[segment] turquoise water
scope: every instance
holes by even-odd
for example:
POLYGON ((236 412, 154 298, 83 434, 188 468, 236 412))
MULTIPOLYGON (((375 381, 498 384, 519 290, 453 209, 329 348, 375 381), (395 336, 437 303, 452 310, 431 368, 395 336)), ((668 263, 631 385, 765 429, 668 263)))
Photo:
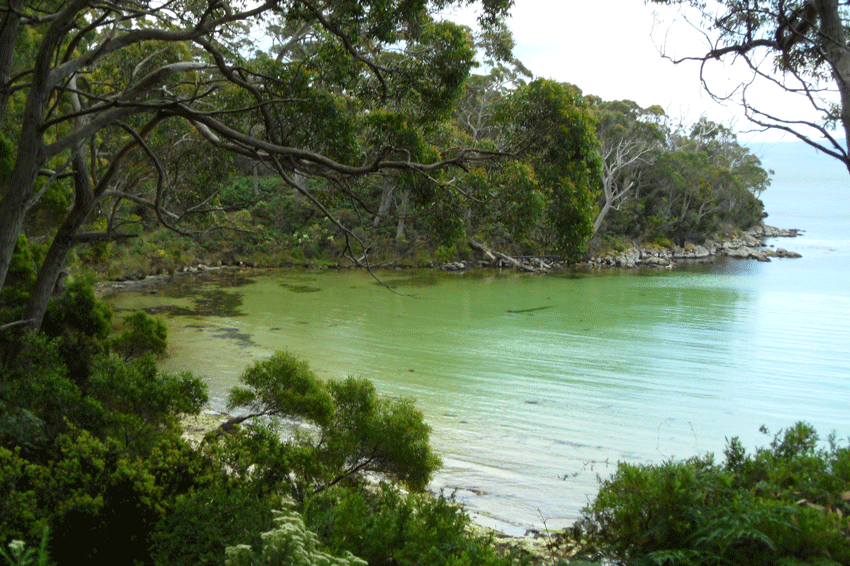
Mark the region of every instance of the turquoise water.
MULTIPOLYGON (((193 292, 216 290, 232 300, 229 312, 215 302, 216 317, 188 313, 168 318, 171 349, 166 369, 194 371, 208 380, 218 404, 246 365, 279 349, 288 349, 306 358, 320 375, 331 379, 351 374, 373 378, 382 394, 415 398, 433 427, 433 444, 445 462, 430 488, 454 493, 482 523, 519 535, 532 528, 567 526, 596 491, 596 474, 609 475, 617 461, 653 462, 710 452, 721 454, 727 437, 738 435, 749 447, 769 440, 757 431, 763 424, 773 431, 805 419, 824 433, 850 434, 847 381, 850 376, 850 236, 849 175, 841 167, 782 145, 761 147, 766 165, 777 171, 773 186, 763 195, 773 225, 805 229, 804 237, 770 242, 802 253, 804 258, 763 263, 734 261, 672 270, 546 276, 488 273, 381 272, 380 277, 393 288, 392 293, 362 272, 268 272, 238 286, 193 283, 193 292)), ((116 308, 179 306, 194 308, 195 298, 177 293, 122 294, 113 299, 116 308)))

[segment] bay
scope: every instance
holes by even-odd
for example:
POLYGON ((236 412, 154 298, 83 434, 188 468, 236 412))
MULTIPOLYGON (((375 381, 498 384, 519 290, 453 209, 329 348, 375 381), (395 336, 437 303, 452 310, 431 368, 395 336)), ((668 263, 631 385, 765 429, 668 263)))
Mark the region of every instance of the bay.
POLYGON ((170 349, 163 366, 168 371, 190 370, 208 380, 217 406, 247 365, 284 348, 306 359, 324 379, 356 375, 371 378, 382 394, 415 398, 433 429, 432 443, 445 462, 429 488, 455 494, 480 523, 520 536, 528 529, 567 527, 596 492, 597 476, 613 473, 617 461, 654 462, 712 452, 721 456, 726 437, 739 436, 749 448, 770 441, 757 430, 763 425, 773 432, 803 419, 825 433, 850 434, 847 387, 850 376, 850 207, 847 203, 850 175, 837 163, 794 142, 754 148, 776 173, 772 186, 763 195, 772 225, 806 230, 802 237, 769 242, 802 253, 804 258, 771 262, 727 261, 663 271, 606 272, 544 276, 494 272, 451 274, 428 271, 382 271, 378 275, 391 291, 361 271, 275 271, 228 283, 192 281, 188 288, 116 295, 110 300, 117 309, 149 308, 183 313, 168 316, 170 349))

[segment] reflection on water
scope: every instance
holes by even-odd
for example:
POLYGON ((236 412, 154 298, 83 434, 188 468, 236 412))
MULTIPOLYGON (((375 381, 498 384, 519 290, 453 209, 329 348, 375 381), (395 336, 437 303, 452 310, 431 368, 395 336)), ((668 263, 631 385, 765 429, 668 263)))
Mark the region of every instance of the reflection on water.
POLYGON ((784 264, 733 263, 677 271, 546 276, 487 273, 390 272, 381 274, 394 288, 415 288, 414 294, 392 293, 362 272, 280 272, 261 275, 224 296, 213 282, 198 282, 195 294, 126 294, 113 298, 116 306, 131 308, 186 308, 186 301, 223 296, 221 316, 209 316, 210 307, 168 318, 171 356, 164 364, 168 371, 190 370, 210 381, 212 393, 221 400, 247 364, 285 348, 307 359, 321 376, 335 379, 354 373, 374 380, 382 394, 415 398, 434 429, 433 442, 445 463, 431 488, 448 489, 491 524, 521 535, 528 526, 556 528, 570 523, 595 490, 597 474, 608 475, 617 461, 648 462, 723 450, 724 438, 737 435, 753 446, 762 423, 774 430, 804 418, 823 430, 850 430, 843 394, 850 367, 846 346, 850 333, 850 300, 846 293, 803 292, 777 284, 768 270, 783 271, 784 264), (235 299, 238 295, 240 317, 230 316, 235 299), (311 292, 292 292, 306 286, 311 292))

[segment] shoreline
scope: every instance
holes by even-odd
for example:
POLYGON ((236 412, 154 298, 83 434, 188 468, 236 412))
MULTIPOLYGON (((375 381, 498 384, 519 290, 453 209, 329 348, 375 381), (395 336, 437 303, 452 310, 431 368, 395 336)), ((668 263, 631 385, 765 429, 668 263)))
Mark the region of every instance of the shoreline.
POLYGON ((543 273, 572 269, 582 270, 651 268, 662 269, 674 269, 680 261, 701 263, 710 262, 719 257, 770 262, 772 258, 801 258, 801 254, 767 244, 766 240, 772 238, 794 238, 805 232, 800 229, 781 229, 760 223, 745 231, 716 239, 707 239, 700 244, 685 242, 683 246, 662 247, 653 245, 637 245, 632 243, 630 247, 619 250, 610 250, 603 253, 592 254, 582 261, 568 266, 556 256, 527 256, 509 257, 499 253, 497 258, 491 250, 481 250, 489 259, 477 261, 448 262, 438 267, 445 271, 462 271, 478 268, 510 268, 520 271, 543 273))
MULTIPOLYGON (((610 250, 603 254, 591 255, 581 262, 569 265, 556 256, 522 256, 512 257, 485 249, 480 256, 488 259, 448 262, 439 264, 431 263, 416 267, 373 266, 377 270, 435 269, 453 272, 481 269, 505 269, 544 274, 572 269, 582 271, 608 269, 631 269, 640 268, 675 269, 680 262, 693 263, 706 263, 720 257, 768 262, 773 258, 782 259, 801 258, 801 254, 768 244, 766 240, 773 238, 796 238, 805 232, 800 229, 781 229, 761 223, 739 234, 732 234, 720 239, 708 239, 699 245, 687 241, 684 246, 662 247, 647 245, 634 245, 620 251, 610 250)), ((99 280, 94 289, 99 298, 120 292, 129 291, 165 283, 176 277, 193 276, 223 272, 250 272, 273 269, 363 269, 353 265, 348 267, 319 265, 311 263, 288 266, 261 266, 242 262, 238 265, 207 266, 201 263, 185 266, 171 274, 166 273, 139 277, 125 276, 115 279, 99 280)))

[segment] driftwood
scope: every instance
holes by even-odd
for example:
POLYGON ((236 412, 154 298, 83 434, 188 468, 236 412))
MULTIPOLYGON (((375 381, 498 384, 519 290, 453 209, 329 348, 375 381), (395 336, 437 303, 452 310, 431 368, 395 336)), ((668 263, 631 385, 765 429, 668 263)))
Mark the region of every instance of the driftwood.
POLYGON ((488 248, 470 238, 469 244, 472 248, 482 252, 492 261, 500 260, 505 262, 517 269, 530 272, 536 272, 540 270, 523 263, 512 257, 488 248))

